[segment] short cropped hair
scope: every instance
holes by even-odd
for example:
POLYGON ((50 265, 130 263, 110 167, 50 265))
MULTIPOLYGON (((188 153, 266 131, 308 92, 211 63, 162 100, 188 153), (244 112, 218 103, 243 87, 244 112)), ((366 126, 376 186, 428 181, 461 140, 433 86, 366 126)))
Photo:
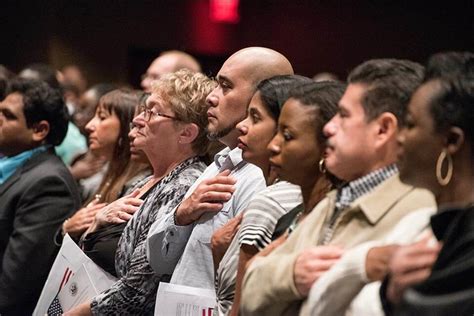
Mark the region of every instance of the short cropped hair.
POLYGON ((474 147, 474 129, 472 123, 474 120, 474 54, 470 52, 459 52, 450 51, 435 54, 429 58, 426 67, 424 82, 434 83, 434 88, 429 100, 430 111, 433 117, 435 130, 439 132, 443 131, 452 126, 456 126, 460 128, 464 131, 467 140, 474 147))
POLYGON ((12 81, 7 94, 18 93, 22 95, 24 104, 23 111, 26 121, 27 127, 30 128, 35 124, 43 120, 48 121, 50 129, 45 142, 54 146, 59 145, 63 140, 67 132, 69 119, 66 106, 62 96, 60 90, 53 88, 44 81, 18 78, 12 81))
POLYGON ((442 77, 433 80, 437 86, 429 101, 430 111, 433 117, 435 130, 439 132, 447 129, 452 126, 456 126, 462 129, 465 135, 467 141, 474 149, 474 81, 472 77, 458 76, 442 77))
POLYGON ((432 55, 427 62, 426 67, 424 81, 428 81, 429 80, 441 77, 454 76, 465 76, 473 78, 474 76, 474 54, 470 52, 460 52, 451 51, 447 52, 442 52, 432 55))
POLYGON ((352 70, 348 77, 348 82, 351 84, 361 83, 367 86, 367 90, 364 95, 361 102, 368 122, 376 118, 384 112, 389 112, 395 115, 398 121, 399 127, 405 126, 405 118, 408 104, 412 94, 422 82, 424 74, 424 68, 419 64, 408 60, 388 59, 373 59, 363 63, 352 70))
POLYGON ((204 155, 207 150, 209 142, 206 132, 206 128, 208 124, 207 110, 208 106, 206 102, 206 98, 217 85, 217 83, 201 73, 197 73, 187 69, 183 69, 173 73, 167 74, 153 83, 152 92, 165 102, 169 103, 177 119, 182 122, 196 124, 199 128, 199 134, 192 143, 192 147, 195 153, 199 155, 204 155))

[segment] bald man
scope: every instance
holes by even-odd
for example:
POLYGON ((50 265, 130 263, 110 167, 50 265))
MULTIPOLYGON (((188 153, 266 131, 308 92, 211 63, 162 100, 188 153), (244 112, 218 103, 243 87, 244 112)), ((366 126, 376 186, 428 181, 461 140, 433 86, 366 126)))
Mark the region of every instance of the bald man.
POLYGON ((238 146, 236 124, 245 118, 248 105, 260 81, 273 76, 293 74, 293 70, 289 61, 281 54, 271 49, 259 47, 251 47, 240 50, 227 59, 217 75, 218 86, 209 94, 207 100, 210 107, 208 111, 208 137, 219 141, 227 146, 215 156, 214 161, 190 189, 178 207, 162 220, 155 223, 150 230, 148 238, 148 258, 156 273, 163 275, 172 275, 170 283, 210 289, 214 289, 214 269, 210 242, 213 232, 245 209, 252 196, 265 187, 265 180, 259 168, 242 160, 242 153, 238 146))
POLYGON ((146 72, 142 77, 141 85, 142 89, 146 92, 151 92, 151 86, 153 81, 158 79, 162 76, 168 73, 172 73, 184 68, 188 69, 195 72, 200 72, 201 70, 200 65, 195 58, 188 54, 184 52, 176 50, 172 50, 164 52, 152 62, 146 72))

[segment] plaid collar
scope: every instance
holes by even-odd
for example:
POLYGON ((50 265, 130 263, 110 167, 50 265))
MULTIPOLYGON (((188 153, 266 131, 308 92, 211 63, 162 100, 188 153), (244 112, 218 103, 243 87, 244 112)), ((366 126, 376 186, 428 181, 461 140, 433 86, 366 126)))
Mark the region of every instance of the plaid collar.
POLYGON ((370 192, 383 182, 392 176, 399 173, 396 164, 392 164, 385 167, 376 170, 362 177, 352 181, 348 183, 338 190, 335 205, 337 209, 342 209, 350 206, 350 204, 358 198, 370 192))

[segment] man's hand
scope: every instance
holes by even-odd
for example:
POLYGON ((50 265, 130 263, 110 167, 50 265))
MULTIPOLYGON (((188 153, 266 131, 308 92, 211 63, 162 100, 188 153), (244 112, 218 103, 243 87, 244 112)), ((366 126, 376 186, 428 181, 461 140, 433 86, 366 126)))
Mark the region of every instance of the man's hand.
POLYGON ((365 266, 367 278, 371 281, 383 280, 388 272, 388 267, 389 261, 394 253, 398 249, 399 245, 386 245, 388 246, 375 247, 370 249, 366 257, 365 266))
POLYGON ((399 303, 406 289, 411 286, 419 283, 425 280, 430 275, 432 266, 437 258, 441 246, 439 243, 432 245, 432 236, 428 236, 413 244, 405 246, 400 246, 394 254, 389 263, 389 269, 390 277, 387 289, 387 296, 388 300, 395 304, 399 303))
POLYGON ((91 232, 103 227, 113 224, 119 224, 128 221, 139 208, 142 205, 143 201, 135 196, 139 195, 139 190, 136 190, 130 194, 123 197, 109 204, 96 214, 94 225, 89 232, 91 232))
POLYGON ((101 203, 97 204, 94 200, 93 202, 89 203, 86 207, 79 209, 72 217, 65 221, 62 228, 64 234, 68 233, 70 236, 75 238, 81 236, 81 234, 91 226, 98 211, 107 205, 106 203, 101 203))
POLYGON ((294 279, 296 287, 300 294, 306 297, 310 291, 311 287, 319 278, 322 274, 328 270, 339 260, 343 253, 343 249, 336 246, 317 246, 304 250, 298 257, 295 263, 294 270, 294 279))
POLYGON ((237 181, 229 176, 230 172, 229 170, 225 170, 213 178, 204 180, 197 186, 193 193, 180 204, 176 211, 176 224, 184 226, 192 223, 201 217, 205 212, 218 213, 222 208, 224 203, 229 200, 235 190, 234 185, 237 181))
POLYGON ((215 269, 217 270, 218 265, 226 252, 238 230, 239 230, 243 215, 243 212, 240 212, 237 216, 231 219, 225 224, 214 232, 211 239, 211 245, 213 256, 215 269))

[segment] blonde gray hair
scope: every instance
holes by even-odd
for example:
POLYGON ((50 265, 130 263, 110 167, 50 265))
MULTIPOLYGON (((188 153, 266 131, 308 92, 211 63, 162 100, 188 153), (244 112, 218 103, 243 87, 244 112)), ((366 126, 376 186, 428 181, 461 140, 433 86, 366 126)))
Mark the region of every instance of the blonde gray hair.
POLYGON ((196 73, 187 69, 183 69, 176 72, 165 75, 161 78, 153 83, 152 88, 152 92, 160 99, 169 104, 179 122, 190 123, 194 123, 199 127, 199 131, 198 135, 192 144, 193 150, 199 155, 205 154, 207 150, 209 142, 206 133, 206 128, 208 124, 207 112, 208 106, 206 102, 206 98, 217 85, 215 81, 200 73, 196 73))

